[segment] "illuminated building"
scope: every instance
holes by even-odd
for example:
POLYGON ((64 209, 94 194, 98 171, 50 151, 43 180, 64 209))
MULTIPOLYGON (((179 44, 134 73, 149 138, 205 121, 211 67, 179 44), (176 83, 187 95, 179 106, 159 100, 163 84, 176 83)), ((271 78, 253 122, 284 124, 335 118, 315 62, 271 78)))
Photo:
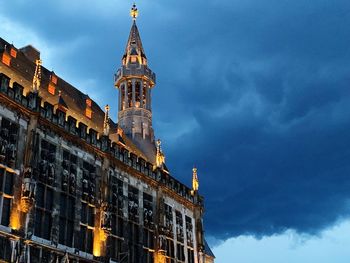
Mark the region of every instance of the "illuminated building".
POLYGON ((147 61, 136 24, 137 10, 134 5, 131 12, 133 23, 121 67, 115 75, 115 85, 119 92, 118 125, 110 119, 108 104, 103 110, 90 98, 66 82, 53 72, 46 69, 42 64, 39 51, 29 45, 19 49, 0 38, 0 249, 0 262, 156 262, 160 263, 171 262, 212 262, 214 258, 204 240, 202 220, 203 212, 203 199, 198 193, 197 169, 193 169, 193 188, 191 189, 172 177, 166 167, 160 141, 155 139, 152 126, 151 89, 156 85, 155 74, 148 68, 147 61))

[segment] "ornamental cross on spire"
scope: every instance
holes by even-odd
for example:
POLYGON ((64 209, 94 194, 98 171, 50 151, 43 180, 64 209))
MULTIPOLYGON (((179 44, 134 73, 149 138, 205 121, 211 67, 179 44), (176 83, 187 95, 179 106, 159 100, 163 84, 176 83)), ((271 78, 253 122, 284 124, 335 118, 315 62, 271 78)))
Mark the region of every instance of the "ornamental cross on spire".
POLYGON ((135 21, 138 16, 138 10, 135 3, 134 3, 131 9, 130 14, 134 21, 135 21))

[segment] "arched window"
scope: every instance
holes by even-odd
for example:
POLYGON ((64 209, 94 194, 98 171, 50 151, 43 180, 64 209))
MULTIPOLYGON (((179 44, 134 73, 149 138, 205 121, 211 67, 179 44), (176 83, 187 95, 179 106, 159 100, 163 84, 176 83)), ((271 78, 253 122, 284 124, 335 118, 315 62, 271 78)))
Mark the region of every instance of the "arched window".
POLYGON ((135 84, 135 107, 139 108, 141 105, 140 91, 140 87, 141 85, 139 81, 136 81, 135 84))

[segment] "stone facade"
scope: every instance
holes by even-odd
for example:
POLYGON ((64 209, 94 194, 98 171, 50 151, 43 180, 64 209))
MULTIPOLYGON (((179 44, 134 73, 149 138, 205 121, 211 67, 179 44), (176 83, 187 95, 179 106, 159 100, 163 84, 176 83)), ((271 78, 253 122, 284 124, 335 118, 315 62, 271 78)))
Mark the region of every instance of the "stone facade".
MULTIPOLYGON (((202 222, 203 210, 203 199, 199 194, 172 177, 165 166, 155 165, 156 150, 151 123, 150 95, 149 91, 137 109, 131 109, 133 119, 141 109, 146 114, 140 113, 149 126, 140 126, 129 133, 127 121, 120 127, 110 120, 108 132, 104 132, 104 112, 89 98, 45 68, 41 67, 41 85, 38 92, 33 89, 32 80, 38 69, 38 52, 30 46, 20 50, 0 38, 0 248, 0 262, 156 262, 205 262, 205 245, 202 222), (144 151, 142 147, 153 147, 150 152, 144 151), (147 138, 147 144, 139 144, 147 138)), ((147 70, 149 78, 146 89, 154 85, 155 75, 147 70)), ((127 118, 128 114, 123 106, 120 94, 120 118, 127 118)), ((126 84, 129 78, 119 75, 120 83, 126 84)))

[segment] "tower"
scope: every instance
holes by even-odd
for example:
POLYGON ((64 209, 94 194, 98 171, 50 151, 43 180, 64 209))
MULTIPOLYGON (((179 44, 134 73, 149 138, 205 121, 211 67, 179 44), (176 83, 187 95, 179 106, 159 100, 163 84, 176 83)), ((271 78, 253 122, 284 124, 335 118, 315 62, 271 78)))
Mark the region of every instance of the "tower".
POLYGON ((130 13, 133 20, 132 25, 124 54, 122 58, 122 64, 115 76, 115 86, 119 91, 118 125, 123 131, 133 142, 137 146, 141 149, 151 162, 155 163, 156 150, 152 125, 151 95, 151 91, 155 84, 155 74, 148 68, 147 60, 136 23, 136 19, 138 15, 138 11, 134 3, 130 13))

